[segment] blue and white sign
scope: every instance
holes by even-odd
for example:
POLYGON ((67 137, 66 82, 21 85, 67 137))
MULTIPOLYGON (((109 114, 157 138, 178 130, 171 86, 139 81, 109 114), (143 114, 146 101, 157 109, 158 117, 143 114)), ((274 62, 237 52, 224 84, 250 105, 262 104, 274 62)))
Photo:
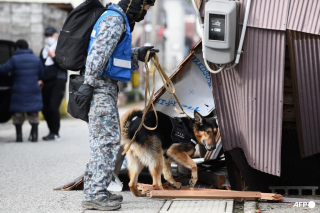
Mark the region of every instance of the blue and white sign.
MULTIPOLYGON (((205 116, 214 110, 215 106, 212 91, 212 87, 211 82, 210 73, 207 69, 204 63, 201 50, 197 52, 190 56, 188 60, 182 65, 182 67, 171 79, 175 87, 176 94, 185 112, 191 117, 193 117, 193 112, 194 110, 198 111, 201 115, 205 116)), ((166 91, 164 94, 159 97, 155 103, 156 110, 158 110, 170 116, 175 117, 181 117, 186 115, 180 115, 174 110, 175 106, 180 112, 181 110, 175 99, 171 94, 166 91)), ((201 48, 197 48, 198 50, 201 48)))

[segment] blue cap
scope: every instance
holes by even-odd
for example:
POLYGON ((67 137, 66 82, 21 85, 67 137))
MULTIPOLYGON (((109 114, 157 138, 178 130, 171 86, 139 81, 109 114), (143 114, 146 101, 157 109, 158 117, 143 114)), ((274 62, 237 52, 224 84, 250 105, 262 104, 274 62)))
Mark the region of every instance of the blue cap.
POLYGON ((44 35, 52 35, 58 32, 57 31, 55 28, 51 27, 47 27, 45 30, 44 35))

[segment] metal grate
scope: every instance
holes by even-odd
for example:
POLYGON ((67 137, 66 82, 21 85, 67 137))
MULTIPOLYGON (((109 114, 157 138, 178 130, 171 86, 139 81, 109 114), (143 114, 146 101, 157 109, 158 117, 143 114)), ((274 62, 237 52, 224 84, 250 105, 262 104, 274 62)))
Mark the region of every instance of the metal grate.
POLYGON ((199 212, 203 213, 207 212, 228 213, 232 213, 233 211, 233 200, 231 199, 224 200, 210 199, 201 200, 187 199, 177 199, 173 200, 170 200, 166 201, 162 208, 161 207, 160 213, 166 213, 170 212, 175 213, 195 213, 199 212))

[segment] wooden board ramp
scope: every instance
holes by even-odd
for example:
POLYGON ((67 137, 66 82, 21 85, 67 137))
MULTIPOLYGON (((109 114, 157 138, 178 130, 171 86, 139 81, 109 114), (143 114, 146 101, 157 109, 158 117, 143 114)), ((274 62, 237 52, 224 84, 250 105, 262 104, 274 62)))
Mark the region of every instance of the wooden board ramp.
POLYGON ((210 190, 152 190, 150 193, 150 197, 153 198, 192 198, 211 199, 260 199, 261 195, 261 193, 259 192, 239 191, 216 190, 212 190, 208 189, 210 190))
POLYGON ((83 185, 84 175, 82 175, 78 177, 74 180, 66 184, 56 188, 53 190, 59 191, 59 190, 63 191, 78 190, 83 190, 83 185))
POLYGON ((182 186, 180 190, 178 190, 173 187, 169 185, 164 186, 164 190, 153 190, 152 185, 146 184, 138 183, 138 189, 149 193, 151 198, 163 198, 167 199, 180 198, 205 199, 241 199, 252 200, 257 199, 261 200, 280 201, 282 200, 282 195, 274 193, 265 193, 249 191, 242 191, 222 190, 218 189, 198 188, 193 188, 185 186, 182 186))

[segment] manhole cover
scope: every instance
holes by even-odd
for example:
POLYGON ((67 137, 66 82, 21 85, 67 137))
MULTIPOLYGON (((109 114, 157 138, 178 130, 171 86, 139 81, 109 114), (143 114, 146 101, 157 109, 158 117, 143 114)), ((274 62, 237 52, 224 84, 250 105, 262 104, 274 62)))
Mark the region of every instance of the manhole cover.
POLYGON ((175 200, 170 200, 166 201, 162 208, 161 207, 160 213, 170 212, 175 213, 193 213, 198 212, 205 213, 209 212, 222 213, 232 213, 233 209, 233 200, 231 199, 221 200, 213 199, 197 200, 191 199, 193 200, 183 199, 173 199, 175 200))

